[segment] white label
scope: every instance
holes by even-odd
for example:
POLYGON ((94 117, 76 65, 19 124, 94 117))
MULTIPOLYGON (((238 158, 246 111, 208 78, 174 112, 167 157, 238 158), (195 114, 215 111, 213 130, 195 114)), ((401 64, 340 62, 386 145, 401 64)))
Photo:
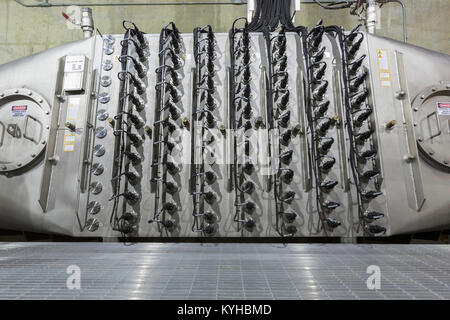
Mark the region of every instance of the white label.
POLYGON ((379 70, 382 71, 390 71, 389 63, 388 59, 388 55, 387 50, 379 49, 378 51, 377 49, 377 54, 379 70))
POLYGON ((67 56, 65 62, 65 66, 64 71, 65 73, 74 72, 82 72, 84 71, 85 61, 85 56, 67 56))
POLYGON ((25 117, 26 113, 27 115, 28 106, 26 105, 20 105, 16 106, 12 106, 11 109, 11 116, 14 117, 25 117))
POLYGON ((450 102, 442 103, 444 102, 438 102, 437 104, 438 114, 441 115, 450 116, 450 102))
POLYGON ((66 120, 77 120, 78 116, 78 111, 80 104, 81 98, 79 97, 70 97, 68 103, 67 112, 67 116, 66 120))
POLYGON ((63 151, 66 152, 73 152, 75 147, 75 145, 73 144, 68 144, 63 146, 63 151))

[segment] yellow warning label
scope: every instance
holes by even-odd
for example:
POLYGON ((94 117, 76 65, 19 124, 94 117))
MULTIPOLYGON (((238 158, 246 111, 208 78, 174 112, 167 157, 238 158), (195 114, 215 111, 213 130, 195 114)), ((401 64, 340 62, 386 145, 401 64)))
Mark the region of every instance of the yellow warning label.
POLYGON ((63 152, 72 152, 75 150, 76 136, 77 135, 69 134, 65 134, 64 137, 63 152))
POLYGON ((67 144, 69 145, 64 145, 63 148, 63 152, 74 152, 75 146, 76 145, 71 144, 67 144))
POLYGON ((390 68, 388 51, 385 49, 377 49, 377 57, 379 73, 380 86, 383 87, 392 87, 391 74, 390 68))

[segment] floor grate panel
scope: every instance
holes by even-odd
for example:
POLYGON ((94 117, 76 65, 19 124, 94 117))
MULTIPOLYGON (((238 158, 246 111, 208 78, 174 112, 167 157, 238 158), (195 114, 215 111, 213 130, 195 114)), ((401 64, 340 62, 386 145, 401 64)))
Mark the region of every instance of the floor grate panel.
POLYGON ((236 244, 156 243, 140 243, 128 246, 118 243, 0 243, 0 299, 229 299, 450 299, 450 246, 440 245, 363 245, 341 244, 236 244), (66 283, 68 277, 67 268, 72 265, 79 266, 81 271, 81 290, 68 290, 66 283), (379 266, 381 271, 381 290, 369 290, 366 283, 369 276, 366 272, 369 265, 379 266))

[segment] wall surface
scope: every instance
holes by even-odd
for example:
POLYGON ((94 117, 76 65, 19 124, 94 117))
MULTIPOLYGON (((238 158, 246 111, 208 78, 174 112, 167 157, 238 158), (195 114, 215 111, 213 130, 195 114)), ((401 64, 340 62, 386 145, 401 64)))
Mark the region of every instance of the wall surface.
MULTIPOLYGON (((246 5, 157 5, 153 6, 125 6, 93 7, 94 18, 96 27, 103 33, 123 33, 122 20, 131 19, 144 31, 148 33, 159 33, 161 28, 169 21, 174 21, 182 32, 191 32, 194 27, 211 24, 216 32, 228 32, 235 18, 246 15, 246 5)), ((69 29, 66 25, 66 20, 61 16, 61 11, 70 12, 70 8, 63 7, 49 8, 24 8, 13 0, 0 0, 0 64, 56 46, 63 43, 81 39, 82 35, 81 31, 77 29, 69 29)), ((407 8, 408 34, 410 43, 445 53, 450 55, 450 43, 449 39, 450 27, 450 20, 447 15, 450 10, 450 0, 404 0, 407 8)), ((350 29, 359 23, 357 17, 349 15, 349 10, 325 10, 314 4, 302 4, 302 12, 296 14, 296 25, 313 26, 318 19, 323 18, 326 25, 338 24, 350 29)), ((380 23, 378 34, 400 40, 402 39, 402 14, 401 7, 394 3, 383 5, 381 10, 380 23)), ((49 0, 50 3, 82 3, 152 2, 148 0, 49 0)), ((45 0, 21 0, 26 3, 31 4, 39 3, 45 0)), ((163 2, 178 2, 173 0, 167 0, 163 2)))

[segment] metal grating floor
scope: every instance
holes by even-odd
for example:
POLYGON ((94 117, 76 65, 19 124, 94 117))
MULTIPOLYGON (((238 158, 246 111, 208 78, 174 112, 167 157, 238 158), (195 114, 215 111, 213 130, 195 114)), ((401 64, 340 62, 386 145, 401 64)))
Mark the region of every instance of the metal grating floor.
POLYGON ((118 243, 0 243, 0 299, 309 299, 450 299, 450 246, 430 245, 367 245, 333 244, 223 244, 169 243, 141 243, 129 246, 118 243), (66 272, 68 265, 78 265, 81 270, 81 290, 68 290, 66 284, 68 276, 66 272), (369 265, 378 265, 381 270, 381 290, 368 290, 366 283, 368 276, 366 270, 369 265))

